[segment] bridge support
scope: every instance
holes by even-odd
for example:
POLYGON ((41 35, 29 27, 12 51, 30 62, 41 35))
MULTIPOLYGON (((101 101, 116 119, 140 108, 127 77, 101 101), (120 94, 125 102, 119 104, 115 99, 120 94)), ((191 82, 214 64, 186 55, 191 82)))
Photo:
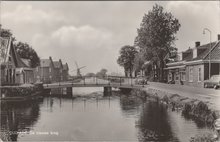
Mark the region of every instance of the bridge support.
POLYGON ((112 87, 104 87, 104 96, 108 96, 112 95, 112 87))

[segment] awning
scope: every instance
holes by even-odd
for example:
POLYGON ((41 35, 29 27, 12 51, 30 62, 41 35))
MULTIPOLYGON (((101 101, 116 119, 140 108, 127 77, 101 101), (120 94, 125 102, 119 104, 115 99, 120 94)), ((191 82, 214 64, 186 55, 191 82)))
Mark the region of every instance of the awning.
POLYGON ((164 68, 165 70, 176 69, 180 69, 185 68, 185 65, 181 65, 183 66, 175 66, 164 68))

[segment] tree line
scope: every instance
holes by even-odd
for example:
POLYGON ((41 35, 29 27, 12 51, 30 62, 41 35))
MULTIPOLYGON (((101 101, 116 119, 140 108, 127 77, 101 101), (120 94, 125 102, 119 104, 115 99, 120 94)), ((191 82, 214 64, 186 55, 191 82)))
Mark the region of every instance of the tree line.
POLYGON ((145 75, 149 76, 153 80, 164 81, 164 68, 167 61, 166 57, 172 53, 177 52, 177 48, 175 46, 174 42, 177 40, 176 35, 177 31, 179 31, 180 26, 179 20, 174 17, 171 12, 165 12, 163 7, 157 4, 155 4, 152 9, 146 14, 144 14, 142 21, 139 28, 137 30, 137 35, 134 41, 134 45, 127 45, 123 46, 120 50, 120 55, 117 60, 117 63, 124 68, 125 76, 133 77, 133 74, 137 75, 137 73, 142 71, 145 75))

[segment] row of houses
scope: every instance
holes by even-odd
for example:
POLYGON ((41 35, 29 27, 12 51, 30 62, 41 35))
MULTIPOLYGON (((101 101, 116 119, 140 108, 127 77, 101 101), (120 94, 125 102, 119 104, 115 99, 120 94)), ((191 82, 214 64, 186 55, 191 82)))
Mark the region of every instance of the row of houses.
POLYGON ((49 83, 68 80, 69 72, 68 64, 62 64, 61 60, 57 61, 53 61, 51 57, 48 58, 50 59, 41 59, 40 64, 40 66, 33 68, 30 67, 30 61, 26 59, 21 58, 17 53, 13 45, 11 37, 0 37, 0 47, 1 45, 0 52, 0 81, 0 85, 12 85, 29 84, 37 82, 45 82, 49 83))
POLYGON ((165 68, 167 76, 168 81, 174 81, 176 85, 177 84, 182 84, 199 87, 203 87, 204 85, 204 80, 208 80, 212 75, 220 75, 220 35, 217 36, 217 41, 211 43, 200 45, 200 42, 195 42, 195 46, 194 48, 190 48, 185 51, 178 53, 178 56, 173 60, 169 61, 166 65, 167 67, 165 68))
POLYGON ((40 66, 36 67, 34 75, 36 82, 43 82, 48 83, 64 81, 68 80, 69 76, 69 68, 67 62, 66 64, 62 64, 62 62, 60 58, 59 61, 53 61, 51 56, 49 59, 41 59, 40 64, 40 66))

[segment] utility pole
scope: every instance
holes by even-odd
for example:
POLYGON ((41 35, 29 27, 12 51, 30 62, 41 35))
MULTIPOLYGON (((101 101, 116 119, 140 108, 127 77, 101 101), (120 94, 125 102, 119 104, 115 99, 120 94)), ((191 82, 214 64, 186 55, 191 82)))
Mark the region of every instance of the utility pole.
POLYGON ((211 41, 211 32, 212 34, 211 30, 207 29, 209 28, 205 28, 203 29, 203 33, 204 35, 206 30, 207 31, 210 33, 210 45, 209 58, 209 80, 211 76, 211 46, 212 48, 211 41))

